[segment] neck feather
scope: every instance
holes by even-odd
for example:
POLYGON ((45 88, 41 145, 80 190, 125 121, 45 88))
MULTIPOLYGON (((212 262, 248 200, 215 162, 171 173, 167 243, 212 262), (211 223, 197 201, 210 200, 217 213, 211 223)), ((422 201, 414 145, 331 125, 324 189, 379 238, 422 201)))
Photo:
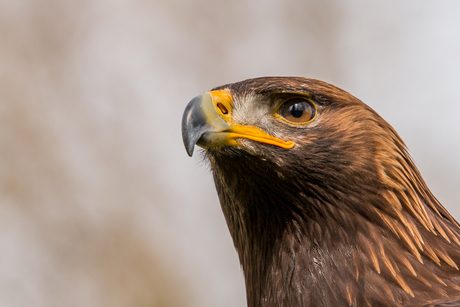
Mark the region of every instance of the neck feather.
POLYGON ((460 231, 456 221, 432 195, 405 150, 402 141, 399 147, 397 142, 394 149, 397 159, 380 159, 380 163, 358 175, 339 172, 345 177, 322 178, 323 174, 312 171, 303 174, 256 156, 241 156, 238 151, 225 156, 225 161, 220 161, 220 156, 210 156, 214 177, 222 208, 243 268, 249 307, 262 306, 359 306, 367 304, 373 305, 398 306, 402 304, 416 304, 421 294, 434 302, 442 299, 446 294, 460 298, 457 263, 460 263, 460 231))

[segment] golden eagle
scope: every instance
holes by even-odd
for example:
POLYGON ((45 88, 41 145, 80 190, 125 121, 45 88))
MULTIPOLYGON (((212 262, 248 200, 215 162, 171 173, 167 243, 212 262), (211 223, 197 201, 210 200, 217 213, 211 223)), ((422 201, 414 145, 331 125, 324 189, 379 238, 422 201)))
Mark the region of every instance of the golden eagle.
POLYGON ((221 86, 194 98, 187 106, 183 115, 182 132, 185 146, 190 157, 196 144, 206 149, 205 155, 209 159, 220 202, 244 272, 248 306, 460 306, 460 226, 429 190, 396 131, 371 108, 344 90, 318 80, 295 77, 262 77, 221 86))

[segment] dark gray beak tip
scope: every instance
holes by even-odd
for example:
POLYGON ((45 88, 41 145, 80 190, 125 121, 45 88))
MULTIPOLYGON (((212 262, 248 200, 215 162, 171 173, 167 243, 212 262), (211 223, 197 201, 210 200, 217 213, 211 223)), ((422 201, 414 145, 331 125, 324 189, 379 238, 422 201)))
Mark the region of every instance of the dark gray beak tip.
POLYGON ((201 101, 203 98, 203 94, 192 99, 185 108, 182 120, 182 136, 184 145, 188 155, 192 157, 194 150, 194 146, 205 130, 205 126, 206 120, 203 113, 201 109, 201 101))
POLYGON ((185 145, 185 147, 186 151, 189 156, 190 157, 194 156, 193 155, 195 144, 191 143, 187 144, 189 145, 185 145))
POLYGON ((194 146, 190 146, 192 147, 186 148, 187 153, 189 156, 190 157, 194 156, 193 155, 194 150, 194 146))

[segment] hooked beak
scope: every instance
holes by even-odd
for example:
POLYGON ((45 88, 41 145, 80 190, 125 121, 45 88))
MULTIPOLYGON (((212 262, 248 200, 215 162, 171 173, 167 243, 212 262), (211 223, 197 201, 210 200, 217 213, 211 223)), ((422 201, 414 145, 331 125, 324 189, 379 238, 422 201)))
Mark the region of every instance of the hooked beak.
POLYGON ((285 141, 272 136, 257 127, 234 124, 231 117, 233 100, 230 92, 225 90, 215 91, 207 92, 192 99, 186 107, 182 119, 182 134, 184 145, 189 156, 193 156, 194 146, 195 144, 206 149, 217 146, 237 146, 237 138, 245 138, 260 142, 266 143, 285 148, 293 148, 295 144, 291 141, 285 141))

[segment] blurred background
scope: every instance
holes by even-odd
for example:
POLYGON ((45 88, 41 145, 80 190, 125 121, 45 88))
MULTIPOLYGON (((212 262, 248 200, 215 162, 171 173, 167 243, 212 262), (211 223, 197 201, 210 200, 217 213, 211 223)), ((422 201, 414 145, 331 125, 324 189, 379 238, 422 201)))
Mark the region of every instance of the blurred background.
POLYGON ((418 0, 354 1, 332 0, 313 1, 297 0, 212 1, 198 0, 157 1, 135 0, 43 0, 0 0, 0 306, 167 306, 208 307, 245 306, 244 284, 237 257, 222 214, 207 165, 201 161, 199 155, 189 158, 183 148, 180 130, 182 111, 191 98, 216 86, 252 77, 271 75, 302 76, 321 79, 345 89, 371 106, 393 125, 406 142, 412 155, 433 192, 456 217, 460 219, 460 97, 460 2, 418 0))

